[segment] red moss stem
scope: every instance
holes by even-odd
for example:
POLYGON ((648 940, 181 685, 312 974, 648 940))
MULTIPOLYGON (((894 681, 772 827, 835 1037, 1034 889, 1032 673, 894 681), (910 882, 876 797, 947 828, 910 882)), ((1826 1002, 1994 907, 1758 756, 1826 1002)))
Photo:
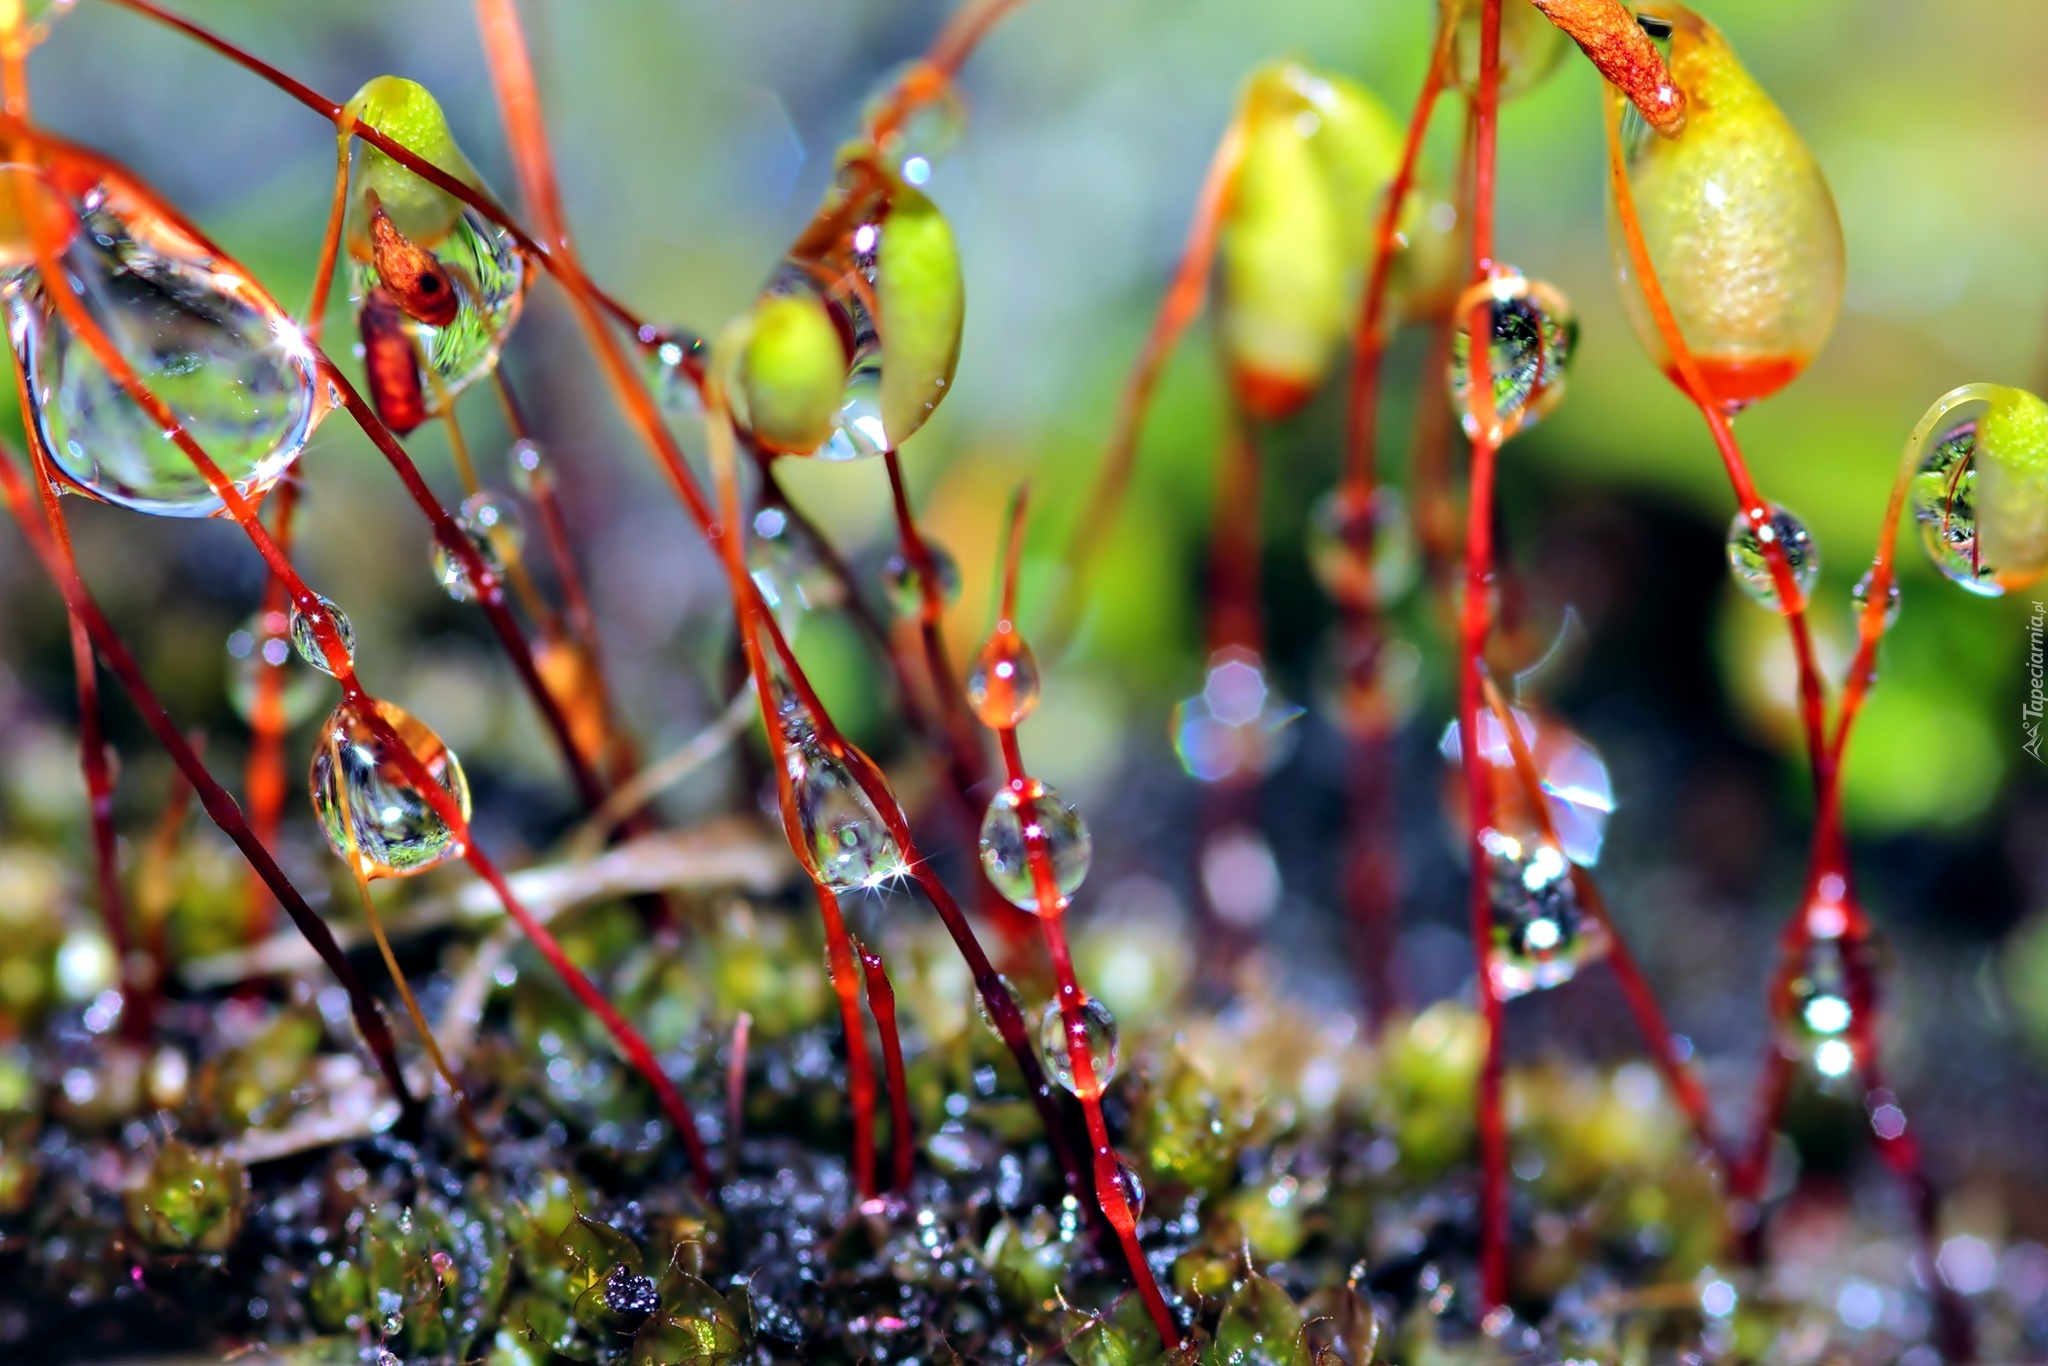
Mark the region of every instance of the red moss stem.
POLYGON ((891 1112, 892 1189, 907 1193, 912 1180, 916 1146, 894 990, 881 954, 856 940, 856 946, 865 975, 869 1008, 875 1020, 881 1041, 891 1112))
MULTIPOLYGON (((853 1139, 853 1163, 856 1186, 864 1199, 873 1199, 878 1192, 875 1164, 875 1124, 876 1086, 864 1020, 860 1010, 861 973, 858 956, 839 907, 837 892, 814 878, 814 889, 825 931, 832 986, 839 1003, 848 1061, 848 1092, 852 1107, 853 1139)), ((764 698, 764 706, 774 705, 764 698)))
MULTIPOLYGON (((255 663, 255 688, 249 715, 250 741, 244 769, 245 798, 249 802, 251 827, 265 846, 276 846, 287 785, 284 766, 284 742, 287 719, 282 699, 288 670, 284 663, 273 665, 266 654, 274 641, 289 649, 289 592, 282 578, 269 574, 251 648, 255 663)), ((290 557, 299 487, 296 469, 286 474, 271 497, 273 535, 282 556, 290 557)), ((255 945, 271 933, 275 902, 262 880, 251 873, 244 942, 255 945)))

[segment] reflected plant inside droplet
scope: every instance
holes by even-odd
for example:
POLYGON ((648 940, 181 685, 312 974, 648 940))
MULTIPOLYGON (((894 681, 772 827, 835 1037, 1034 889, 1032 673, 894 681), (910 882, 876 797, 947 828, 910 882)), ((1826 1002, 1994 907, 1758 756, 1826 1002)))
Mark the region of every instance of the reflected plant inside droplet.
MULTIPOLYGON (((307 663, 326 674, 335 675, 337 670, 330 662, 318 635, 313 613, 301 611, 295 603, 290 614, 289 632, 294 648, 307 663)), ((355 633, 349 618, 328 597, 316 595, 321 611, 332 624, 339 641, 344 660, 352 665, 355 651, 355 633)))
POLYGON ((1540 837, 1516 837, 1493 829, 1481 831, 1480 842, 1485 855, 1492 926, 1487 971, 1494 993, 1503 1000, 1568 982, 1581 966, 1604 955, 1610 945, 1603 925, 1584 910, 1571 877, 1569 863, 1560 847, 1540 837))
POLYGON ((1758 526, 1745 512, 1738 512, 1731 521, 1725 542, 1729 568, 1738 586, 1756 602, 1774 611, 1789 612, 1802 609, 1820 574, 1820 549, 1800 519, 1781 507, 1774 507, 1768 520, 1758 526), (1797 594, 1796 601, 1784 602, 1766 547, 1772 545, 1781 548, 1797 594))
POLYGON ((1467 291, 1455 306, 1449 384, 1451 402, 1469 436, 1479 434, 1481 419, 1471 410, 1470 397, 1473 370, 1469 332, 1473 313, 1489 309, 1492 331, 1487 360, 1493 398, 1493 430, 1495 442, 1503 441, 1539 421, 1563 399, 1566 372, 1577 338, 1577 325, 1567 301, 1555 290, 1509 269, 1467 291))
POLYGON ((783 756, 803 845, 799 851, 818 882, 835 891, 875 888, 908 872, 903 854, 880 814, 847 765, 832 753, 804 704, 792 692, 777 704, 784 742, 783 756))
POLYGON ((1048 1002, 1041 1021, 1040 1042, 1048 1074, 1061 1086, 1080 1097, 1099 1096, 1113 1077, 1119 1060, 1120 1039, 1118 1025, 1110 1009, 1097 998, 1090 997, 1080 1007, 1087 1056, 1093 1068, 1093 1090, 1087 1090, 1076 1076, 1070 1044, 1070 1031, 1058 1001, 1048 1002))
POLYGON ((1931 408, 1917 432, 1921 451, 1911 486, 1911 504, 1924 549, 1942 575, 1975 594, 1994 597, 2048 575, 2048 404, 2029 392, 2003 386, 1975 383, 1950 392, 1931 408))
POLYGON ((981 863, 992 885, 1013 905, 1030 912, 1043 913, 1036 881, 1030 865, 1029 844, 1035 836, 1043 839, 1060 903, 1049 911, 1060 912, 1085 879, 1092 861, 1092 839, 1084 818, 1050 786, 1029 778, 1021 789, 1015 784, 1005 785, 989 803, 978 831, 981 863))
MULTIPOLYGON (((351 702, 345 701, 330 714, 316 741, 309 777, 314 814, 331 848, 346 862, 352 845, 364 873, 371 878, 407 876, 422 872, 462 853, 457 835, 406 773, 399 758, 351 702)), ((454 802, 466 822, 470 813, 470 789, 458 758, 429 726, 392 702, 375 703, 379 717, 454 802)))

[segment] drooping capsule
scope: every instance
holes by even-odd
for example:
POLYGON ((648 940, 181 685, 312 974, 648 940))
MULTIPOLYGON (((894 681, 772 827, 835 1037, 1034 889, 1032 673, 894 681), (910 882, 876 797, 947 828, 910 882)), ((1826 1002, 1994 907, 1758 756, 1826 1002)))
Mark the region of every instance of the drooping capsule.
MULTIPOLYGON (((1504 0, 1500 9, 1498 85, 1499 99, 1509 100, 1537 86, 1556 69, 1568 43, 1563 33, 1527 0, 1504 0)), ((1456 28, 1452 38, 1452 59, 1458 82, 1469 93, 1477 94, 1480 79, 1482 6, 1478 0, 1439 0, 1439 23, 1455 16, 1456 28)))
MULTIPOLYGON (((511 233, 369 143, 360 142, 354 163, 346 236, 371 396, 394 431, 419 422, 495 366, 500 347, 518 317, 529 280, 528 264, 511 233), (422 364, 433 373, 430 382, 419 373, 422 364)), ((403 78, 384 76, 369 81, 345 106, 345 115, 378 131, 458 182, 480 190, 483 183, 460 148, 438 103, 424 87, 403 78)))
POLYGON ((1539 421, 1562 400, 1567 369, 1576 344, 1577 326, 1568 301, 1556 290, 1507 267, 1490 279, 1470 288, 1454 306, 1451 362, 1448 376, 1451 403, 1468 435, 1477 436, 1483 419, 1472 410, 1471 391, 1474 374, 1470 333, 1472 318, 1483 311, 1492 320, 1487 365, 1493 399, 1492 439, 1498 444, 1539 421))
POLYGON ((802 845, 797 851, 816 880, 836 892, 877 887, 904 874, 908 867, 901 850, 883 818, 845 762, 826 744, 810 711, 793 691, 784 691, 776 708, 782 732, 782 758, 788 778, 802 845))
POLYGON ((1204 782, 1218 782, 1255 777, 1278 767, 1292 750, 1293 724, 1304 711, 1278 697, 1270 686, 1262 660, 1252 651, 1234 648, 1218 652, 1212 660, 1201 692, 1176 704, 1170 721, 1174 748, 1185 772, 1204 782))
POLYGON ((1570 863, 1561 847, 1539 836, 1514 836, 1491 828, 1480 832, 1491 918, 1487 972, 1492 991, 1503 1000, 1570 981, 1581 966, 1604 955, 1610 946, 1603 924, 1583 908, 1572 878, 1570 863))
POLYGON ((980 826, 978 845, 982 865, 991 883, 1004 898, 1023 910, 1041 914, 1058 914, 1085 879, 1092 861, 1092 839, 1084 818, 1053 787, 1030 778, 1021 785, 1007 783, 989 802, 980 826), (1049 908, 1042 906, 1031 862, 1031 847, 1034 841, 1042 841, 1060 903, 1049 908))
POLYGON ((240 494, 253 500, 268 490, 295 460, 326 409, 313 352, 288 314, 241 267, 180 223, 162 216, 137 184, 109 166, 14 169, 0 176, 0 193, 15 203, 0 232, 6 271, 0 277, 13 347, 25 377, 35 429, 66 488, 147 514, 182 517, 216 516, 225 505, 186 451, 123 388, 64 312, 74 302, 144 388, 162 402, 240 494), (60 302, 38 259, 38 251, 53 253, 61 288, 71 297, 60 302))
POLYGON ((1355 316, 1354 296, 1371 246, 1376 204, 1398 166, 1403 138, 1400 126, 1375 96, 1352 82, 1289 62, 1260 69, 1247 82, 1240 115, 1245 150, 1221 227, 1218 315, 1233 384, 1246 413, 1268 421, 1294 411, 1319 386, 1355 316))
MULTIPOLYGON (((316 742, 309 775, 314 812, 329 846, 346 862, 353 853, 366 877, 410 877, 462 853, 456 832, 409 775, 394 749, 377 733, 352 702, 345 701, 327 718, 316 742)), ((470 791, 459 759, 430 727, 392 702, 378 701, 377 714, 436 784, 451 798, 466 822, 470 813, 470 791)))
MULTIPOLYGON (((1629 151, 1627 171, 1635 209, 1661 288, 1712 397, 1730 412, 1774 393, 1802 372, 1828 339, 1840 308, 1844 285, 1844 246, 1835 204, 1823 174, 1799 134, 1743 67, 1719 32, 1693 11, 1670 0, 1652 0, 1638 7, 1641 15, 1670 26, 1669 67, 1687 98, 1687 123, 1675 137, 1640 137, 1629 151)), ((1616 209, 1610 206, 1610 245, 1626 308, 1636 333, 1655 363, 1684 387, 1636 277, 1616 209)))
POLYGON ((977 655, 966 681, 966 697, 983 724, 994 730, 1012 729, 1029 716, 1039 703, 1040 675, 1034 651, 1009 621, 1002 621, 977 655))
POLYGON ((1118 1025, 1110 1008, 1097 998, 1089 997, 1081 1006, 1082 1033, 1086 1044, 1086 1055, 1093 1069, 1093 1087, 1088 1087, 1077 1077, 1073 1061, 1071 1033, 1058 1001, 1048 1003, 1042 1018, 1040 1041, 1048 1074, 1061 1086, 1084 1099, 1100 1096, 1115 1073, 1119 1058, 1120 1038, 1118 1025))
POLYGON ((1735 581, 1748 596, 1771 610, 1788 613, 1802 608, 1820 573, 1819 546, 1798 516, 1781 507, 1772 507, 1768 520, 1759 525, 1745 512, 1738 511, 1730 523, 1726 541, 1726 556, 1735 581), (1771 544, 1781 548, 1797 592, 1797 601, 1787 604, 1783 601, 1767 549, 1771 544))
MULTIPOLYGON (((302 611, 295 603, 290 612, 289 633, 294 647, 303 659, 317 669, 332 676, 337 672, 320 641, 313 611, 302 611)), ((355 634, 348 616, 326 596, 315 594, 321 612, 332 625, 339 640, 344 662, 353 663, 355 644, 355 634)))
POLYGON ((1918 467, 1911 486, 1911 504, 1925 550, 1944 576, 1977 595, 1996 596, 2031 583, 2048 573, 2048 404, 2025 390, 1975 383, 1952 391, 1934 404, 1915 431, 1918 467))

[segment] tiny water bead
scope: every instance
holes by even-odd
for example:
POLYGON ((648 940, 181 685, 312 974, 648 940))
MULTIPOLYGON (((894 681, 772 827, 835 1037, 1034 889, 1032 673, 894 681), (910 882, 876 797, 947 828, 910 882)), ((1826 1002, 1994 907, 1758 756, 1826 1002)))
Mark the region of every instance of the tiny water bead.
POLYGON ((827 568, 813 540, 782 506, 767 506, 755 513, 746 553, 751 579, 786 636, 795 634, 806 612, 840 607, 845 598, 843 582, 827 568))
MULTIPOLYGON (((229 635, 225 646, 229 659, 226 676, 227 696, 238 716, 245 722, 253 722, 262 678, 268 672, 288 666, 294 650, 285 637, 290 625, 287 613, 258 613, 229 635)), ((283 726, 289 730, 309 719, 319 710, 328 694, 315 675, 299 669, 285 675, 278 697, 283 726)))
POLYGON ((1307 558, 1318 581, 1336 605, 1355 610, 1397 602, 1414 584, 1419 573, 1414 527, 1399 490, 1379 485, 1364 499, 1353 498, 1341 487, 1318 500, 1310 512, 1306 540, 1307 558))
POLYGON ((1782 507, 1772 507, 1768 520, 1759 525, 1745 512, 1738 512, 1730 523, 1726 541, 1728 564, 1738 586, 1755 601, 1771 610, 1787 613, 1802 609, 1820 575, 1820 549, 1800 519, 1782 507), (1799 598, 1789 605, 1782 602, 1767 550, 1770 545, 1781 547, 1799 598))
POLYGON ((1487 972, 1492 991, 1502 1000, 1564 984, 1574 976, 1579 967, 1604 955, 1609 946, 1604 926, 1582 908, 1563 849, 1539 837, 1517 837, 1490 828, 1481 832, 1480 842, 1485 858, 1492 926, 1487 972))
POLYGON ((703 338, 678 329, 661 330, 645 325, 640 334, 643 373, 661 411, 669 417, 694 417, 702 413, 702 397, 693 373, 700 375, 708 371, 711 361, 709 343, 703 338))
POLYGON ((982 723, 993 730, 1013 729, 1034 711, 1040 698, 1040 674, 1033 650, 1008 621, 1002 621, 978 654, 967 676, 966 697, 982 723))
MULTIPOLYGON (((409 778, 399 759, 350 702, 344 702, 329 715, 316 742, 309 776, 314 813, 332 850, 348 863, 351 843, 363 872, 370 877, 410 876, 461 854, 461 842, 425 794, 409 778)), ((452 798, 466 823, 471 809, 468 782, 457 757, 426 724, 390 701, 376 702, 378 715, 436 783, 452 798)))
MULTIPOLYGON (((1643 137, 1632 147, 1626 169, 1642 234, 1665 297, 1712 396, 1731 411, 1774 393, 1802 372, 1830 335, 1842 302, 1845 275, 1842 233, 1831 191, 1813 156, 1787 119, 1743 67, 1719 32, 1690 9, 1667 0, 1652 0, 1639 13, 1668 26, 1671 76, 1688 97, 1687 123, 1676 137, 1643 137)), ((1617 209, 1609 214, 1611 254, 1632 326, 1654 363, 1681 382, 1633 268, 1617 209)))
POLYGON ((1219 652, 1212 660, 1201 692, 1176 704, 1171 717, 1171 734, 1176 754, 1185 772, 1206 783, 1267 774, 1284 762, 1292 748, 1293 724, 1304 711, 1278 697, 1269 685, 1262 659, 1253 652, 1234 648, 1219 652))
MULTIPOLYGON (((524 532, 512 503, 486 490, 468 496, 457 511, 456 522, 494 578, 502 581, 507 561, 516 557, 523 544, 524 532)), ((466 565, 436 537, 432 547, 432 566, 437 583, 454 601, 469 601, 477 595, 466 565)))
POLYGON ((2033 582, 2048 572, 2048 404, 2025 390, 1975 383, 1952 391, 1937 401, 1915 431, 1917 470, 1911 485, 1911 503, 1925 551, 1944 576, 1977 595, 1996 596, 2033 582))
POLYGON ((979 829, 979 850, 983 868, 995 889, 1016 907, 1036 914, 1061 912, 1087 876, 1092 858, 1092 837, 1078 810, 1064 801, 1055 789, 1034 779, 1027 779, 1021 788, 1015 783, 1005 785, 989 803, 979 829), (1037 885, 1030 865, 1029 844, 1042 837, 1061 904, 1046 912, 1041 911, 1037 885))
POLYGON ((1481 419, 1471 411, 1472 364, 1471 319, 1475 312, 1488 310, 1491 328, 1487 364, 1493 398, 1493 438, 1498 443, 1535 424, 1563 399, 1566 372, 1576 343, 1577 325, 1567 301, 1558 291, 1508 268, 1465 292, 1454 308, 1449 388, 1452 406, 1469 436, 1479 435, 1481 419))
MULTIPOLYGON (((1026 1019, 1024 1004, 1021 995, 1007 977, 999 975, 996 979, 997 988, 1007 1000, 1019 1019, 1026 1019)), ((997 1023, 994 1014, 990 1011, 987 999, 977 989, 973 995, 978 1016, 986 1029, 998 1038, 1002 1037, 1002 1032, 997 1023)))
POLYGON ((1371 92, 1345 78, 1288 61, 1261 68, 1248 79, 1241 102, 1243 157, 1221 224, 1217 310, 1224 351, 1237 397, 1247 414, 1262 421, 1279 418, 1299 407, 1320 385, 1354 320, 1356 291, 1370 253, 1379 199, 1399 166, 1402 126, 1371 92))
POLYGON ((1809 1062, 1825 1077, 1844 1076, 1855 1064, 1858 1054, 1858 1029, 1872 997, 1867 940, 1859 936, 1854 938, 1813 936, 1800 945, 1797 966, 1786 982, 1779 1012, 1782 1025, 1780 1045, 1788 1057, 1809 1062))
POLYGON ((784 739, 783 757, 803 846, 798 852, 817 881, 834 891, 876 888, 907 873, 905 857, 883 818, 844 760, 834 755, 821 736, 814 718, 792 693, 779 702, 778 711, 784 739))
POLYGON ((231 1157, 198 1149, 174 1137, 160 1146, 142 1182, 123 1194, 129 1222, 145 1246, 159 1253, 219 1252, 232 1245, 249 1210, 250 1188, 245 1167, 231 1157))
MULTIPOLYGON (((149 207, 138 190, 118 176, 48 178, 15 168, 0 177, 11 192, 36 196, 62 224, 62 245, 55 251, 63 286, 143 386, 164 404, 241 495, 257 498, 294 462, 326 409, 314 354, 290 316, 237 265, 149 207)), ((65 484, 92 497, 155 516, 202 517, 219 514, 224 502, 159 422, 132 400, 65 316, 33 257, 0 275, 12 346, 25 379, 37 433, 65 484)))
POLYGON ((1135 1165, 1120 1154, 1116 1156, 1116 1167, 1115 1184, 1133 1220, 1142 1216, 1146 1195, 1142 1180, 1135 1165))
MULTIPOLYGON (((336 674, 319 639, 313 614, 301 611, 295 603, 290 614, 289 630, 293 645, 301 657, 315 668, 331 676, 336 674)), ((349 618, 328 598, 315 594, 320 611, 332 624, 339 639, 344 660, 352 666, 355 652, 355 635, 349 618)))
POLYGON ((1092 1066, 1094 1086, 1086 1092, 1075 1074, 1070 1044, 1070 1032, 1059 1002, 1047 1003, 1041 1022, 1040 1043, 1048 1073, 1060 1086, 1084 1099, 1100 1095, 1112 1078, 1118 1065, 1120 1041, 1118 1026, 1110 1009, 1097 998, 1087 998, 1080 1007, 1087 1057, 1092 1066))
MULTIPOLYGON (((892 607, 898 615, 912 620, 920 617, 924 609, 924 582, 918 566, 905 551, 900 549, 891 554, 884 564, 883 575, 892 607)), ((950 605, 958 600, 963 583, 957 560, 944 547, 926 538, 922 545, 933 568, 941 604, 950 605)))
MULTIPOLYGON (((1856 620, 1860 621, 1868 607, 1870 600, 1874 571, 1867 571, 1852 588, 1851 598, 1856 620)), ((1885 607, 1883 613, 1883 624, 1887 629, 1896 624, 1901 608, 1901 591, 1896 576, 1888 579, 1885 607)))

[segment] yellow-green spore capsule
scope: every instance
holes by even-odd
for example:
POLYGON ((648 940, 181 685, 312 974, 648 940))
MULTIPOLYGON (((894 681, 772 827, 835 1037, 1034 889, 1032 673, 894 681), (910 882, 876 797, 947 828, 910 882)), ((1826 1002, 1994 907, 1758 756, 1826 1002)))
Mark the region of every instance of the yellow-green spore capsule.
POLYGON ((1997 388, 1977 426, 1978 506, 1978 535, 1984 560, 1996 568, 1997 583, 2007 592, 2028 585, 2048 573, 2048 403, 2030 392, 2012 388, 1997 388))
MULTIPOLYGON (((1835 204, 1818 164, 1784 115, 1744 69, 1719 32, 1689 9, 1666 0, 1642 4, 1641 15, 1670 25, 1670 70, 1689 100, 1687 124, 1675 138, 1644 136, 1630 154, 1627 173, 1643 236, 1676 322, 1714 398, 1730 412, 1777 391, 1803 371, 1828 338, 1840 308, 1844 282, 1844 247, 1835 204)), ((1616 212, 1610 214, 1611 246, 1630 320, 1653 360, 1677 381, 1677 372, 1637 281, 1616 212)))
MULTIPOLYGON (((355 255, 367 255, 370 213, 380 205, 400 232, 421 246, 433 246, 456 222, 463 212, 462 202, 368 143, 362 143, 355 170, 356 184, 350 207, 349 236, 355 255)), ((396 76, 380 76, 366 83, 344 108, 344 114, 358 123, 367 124, 465 185, 480 186, 481 181, 456 142, 443 111, 430 92, 416 82, 396 76)))
POLYGON ((964 289, 957 245, 944 216, 924 194, 906 184, 894 185, 876 253, 876 281, 883 360, 880 393, 882 425, 891 446, 898 446, 929 419, 951 384, 959 356, 964 315, 964 289))
MULTIPOLYGON (((1527 0, 1502 0, 1499 45, 1499 98, 1512 99, 1539 84, 1557 68, 1569 39, 1527 0)), ((1480 76, 1482 8, 1481 0, 1442 0, 1439 11, 1457 11, 1457 26, 1452 39, 1452 61, 1458 82, 1468 92, 1477 93, 1480 76)))
POLYGON ((1298 406, 1319 386, 1352 319, 1354 290, 1370 245, 1374 206, 1398 162, 1400 136, 1373 96, 1350 83, 1289 63, 1261 69, 1247 84, 1242 115, 1245 150, 1222 226, 1220 316, 1226 350, 1239 400, 1252 417, 1276 419, 1298 406))
POLYGON ((801 291, 763 296, 745 326, 745 337, 738 351, 737 415, 764 448, 778 454, 807 455, 817 450, 831 434, 847 380, 848 362, 844 344, 824 302, 814 293, 801 291))

